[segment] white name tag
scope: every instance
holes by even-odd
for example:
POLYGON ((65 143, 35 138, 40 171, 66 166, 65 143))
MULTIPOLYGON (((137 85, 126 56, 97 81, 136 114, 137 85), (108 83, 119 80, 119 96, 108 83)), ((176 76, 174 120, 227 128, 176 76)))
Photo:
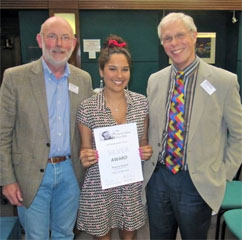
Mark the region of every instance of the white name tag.
POLYGON ((212 95, 216 90, 210 82, 206 80, 205 80, 201 83, 201 87, 210 95, 212 95))
POLYGON ((69 83, 69 91, 70 91, 74 93, 78 94, 79 90, 79 87, 71 83, 69 83))

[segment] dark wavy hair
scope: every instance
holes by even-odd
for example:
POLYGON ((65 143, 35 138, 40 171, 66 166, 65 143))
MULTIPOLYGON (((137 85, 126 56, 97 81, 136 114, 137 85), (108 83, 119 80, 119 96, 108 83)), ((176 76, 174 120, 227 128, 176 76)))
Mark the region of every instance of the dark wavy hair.
POLYGON ((117 35, 111 34, 106 39, 101 50, 101 52, 98 61, 100 70, 104 70, 105 65, 109 60, 111 55, 116 53, 117 54, 124 54, 126 57, 130 68, 131 66, 131 55, 129 51, 127 42, 124 41, 124 39, 117 35), (122 46, 117 46, 113 44, 109 44, 110 39, 111 40, 116 40, 118 44, 126 43, 125 44, 127 45, 120 47, 122 46))

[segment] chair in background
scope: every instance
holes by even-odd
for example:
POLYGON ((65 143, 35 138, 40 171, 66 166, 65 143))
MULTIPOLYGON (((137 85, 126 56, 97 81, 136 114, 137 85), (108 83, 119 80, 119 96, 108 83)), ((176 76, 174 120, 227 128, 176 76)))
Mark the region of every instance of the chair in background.
POLYGON ((0 239, 2 240, 15 239, 21 239, 21 233, 19 220, 17 216, 12 216, 10 217, 0 217, 0 239))
POLYGON ((242 181, 236 181, 234 180, 230 182, 227 182, 224 198, 220 208, 217 214, 217 218, 215 235, 215 239, 219 239, 220 231, 220 224, 221 218, 226 211, 234 209, 242 209, 242 181))
POLYGON ((225 239, 225 234, 226 226, 234 236, 240 240, 242 240, 242 209, 232 209, 234 210, 229 210, 224 213, 223 218, 224 216, 224 221, 222 225, 222 229, 221 238, 223 240, 225 239))

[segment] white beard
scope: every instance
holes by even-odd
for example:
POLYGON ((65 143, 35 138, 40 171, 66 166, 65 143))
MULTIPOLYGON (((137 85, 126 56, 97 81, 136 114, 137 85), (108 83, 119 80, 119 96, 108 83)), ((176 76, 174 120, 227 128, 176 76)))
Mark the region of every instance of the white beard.
POLYGON ((44 59, 52 65, 56 67, 64 66, 70 58, 74 48, 72 47, 70 51, 68 53, 65 49, 64 52, 66 53, 66 56, 61 60, 57 60, 52 56, 51 51, 55 50, 60 51, 64 51, 61 48, 57 48, 50 50, 46 49, 43 39, 42 41, 42 51, 44 59))

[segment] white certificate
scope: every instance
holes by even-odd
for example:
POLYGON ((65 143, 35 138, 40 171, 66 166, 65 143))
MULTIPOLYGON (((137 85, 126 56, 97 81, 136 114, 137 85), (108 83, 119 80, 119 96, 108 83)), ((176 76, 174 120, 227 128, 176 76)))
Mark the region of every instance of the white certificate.
POLYGON ((102 189, 106 189, 140 181, 143 181, 143 175, 142 170, 141 159, 139 153, 139 144, 137 132, 137 128, 136 123, 132 123, 128 124, 125 124, 108 127, 94 129, 94 136, 97 150, 99 155, 99 161, 98 159, 101 181, 102 189))

